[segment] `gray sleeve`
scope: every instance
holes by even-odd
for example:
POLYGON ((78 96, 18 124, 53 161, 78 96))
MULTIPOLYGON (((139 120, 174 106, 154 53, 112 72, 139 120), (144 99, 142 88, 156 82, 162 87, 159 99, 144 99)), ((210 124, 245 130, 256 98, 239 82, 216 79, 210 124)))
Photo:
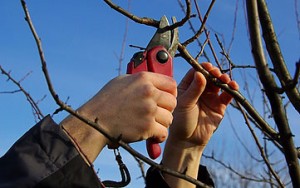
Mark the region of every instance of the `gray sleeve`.
POLYGON ((68 173, 73 174, 72 178, 77 179, 76 172, 70 172, 64 167, 73 165, 68 165, 75 161, 82 166, 75 168, 78 169, 83 169, 87 170, 86 176, 91 175, 96 182, 98 179, 93 170, 93 168, 84 163, 78 152, 68 137, 63 131, 62 128, 53 121, 49 115, 33 127, 26 133, 9 149, 5 155, 0 158, 0 188, 13 187, 36 187, 41 182, 51 178, 48 177, 57 177, 57 174, 62 174, 63 177, 65 173, 61 173, 62 169, 68 173))

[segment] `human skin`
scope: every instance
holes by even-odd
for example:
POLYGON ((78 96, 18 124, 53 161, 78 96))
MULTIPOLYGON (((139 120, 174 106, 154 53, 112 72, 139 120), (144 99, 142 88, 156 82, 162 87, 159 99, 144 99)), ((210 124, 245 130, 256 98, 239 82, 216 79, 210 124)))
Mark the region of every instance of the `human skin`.
MULTIPOLYGON (((103 129, 110 135, 117 138, 122 134, 122 140, 129 143, 152 138, 159 142, 164 142, 169 134, 165 147, 162 162, 165 167, 181 172, 184 172, 193 178, 197 178, 198 168, 202 154, 207 144, 223 118, 227 106, 233 98, 227 92, 220 92, 220 89, 206 79, 202 74, 191 69, 185 76, 177 87, 176 82, 171 78, 164 75, 147 72, 121 76, 114 79, 105 86, 92 98, 86 103, 78 109, 78 113, 92 120, 98 118, 99 126, 103 129), (171 126, 168 134, 168 129, 171 124, 171 126)), ((94 129, 73 116, 69 116, 60 123, 71 138, 87 163, 91 164, 105 146, 116 147, 106 137, 94 129)), ((201 63, 206 70, 224 83, 228 84, 233 90, 238 90, 239 86, 236 82, 231 80, 227 74, 221 74, 220 70, 209 63, 201 63)), ((196 186, 186 181, 167 174, 163 174, 166 181, 172 188, 183 187, 187 188, 196 186)))
MULTIPOLYGON (((204 150, 211 137, 218 127, 222 119, 223 119, 226 108, 232 99, 232 96, 225 92, 220 92, 220 88, 216 87, 212 82, 206 80, 204 76, 199 72, 195 72, 194 70, 190 70, 178 86, 177 106, 173 114, 174 118, 173 122, 170 128, 170 132, 165 147, 162 162, 164 166, 176 171, 183 172, 187 175, 196 179, 198 174, 198 169, 201 157, 204 150)), ((236 82, 231 80, 227 74, 221 74, 220 70, 209 63, 202 63, 202 65, 206 70, 224 83, 228 84, 233 90, 238 90, 239 86, 236 82)), ((166 181, 170 187, 175 188, 183 187, 188 188, 196 187, 195 185, 184 180, 167 174, 163 174, 166 181)))
MULTIPOLYGON (((172 122, 173 118, 172 113, 177 103, 176 99, 177 93, 177 85, 174 79, 164 75, 147 72, 136 73, 138 74, 120 76, 112 80, 107 84, 92 98, 77 110, 79 114, 91 120, 98 119, 99 125, 106 133, 117 139, 122 134, 122 140, 128 143, 134 142, 151 138, 158 142, 164 142, 168 135, 168 128, 172 122)), ((60 123, 66 132, 71 138, 77 148, 88 163, 92 163, 101 151, 107 145, 110 147, 116 147, 104 135, 75 117, 70 115, 60 123)))

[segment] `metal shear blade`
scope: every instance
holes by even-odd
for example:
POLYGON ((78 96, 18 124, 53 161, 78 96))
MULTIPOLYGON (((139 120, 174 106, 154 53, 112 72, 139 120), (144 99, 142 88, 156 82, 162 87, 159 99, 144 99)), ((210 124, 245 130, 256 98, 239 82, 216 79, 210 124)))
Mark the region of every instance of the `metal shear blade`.
MULTIPOLYGON (((173 30, 166 30, 165 28, 170 25, 166 16, 163 16, 160 21, 159 27, 147 46, 146 49, 146 50, 150 50, 152 48, 156 46, 162 46, 166 48, 172 57, 174 57, 175 54, 177 49, 178 41, 178 29, 176 28, 173 30)), ((175 23, 177 18, 173 17, 172 18, 173 23, 175 23)))

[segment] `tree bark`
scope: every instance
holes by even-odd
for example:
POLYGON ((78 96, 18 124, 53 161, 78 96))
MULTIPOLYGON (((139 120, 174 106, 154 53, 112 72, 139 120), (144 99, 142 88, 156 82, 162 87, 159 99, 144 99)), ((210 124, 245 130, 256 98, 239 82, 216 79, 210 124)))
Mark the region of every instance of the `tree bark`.
POLYGON ((267 64, 266 59, 264 55, 263 47, 261 39, 260 27, 259 22, 258 8, 257 1, 247 0, 247 8, 248 20, 252 52, 257 69, 260 80, 264 87, 266 95, 267 96, 271 106, 274 119, 279 131, 280 135, 281 144, 284 150, 285 157, 289 170, 293 186, 296 187, 300 187, 300 169, 298 160, 297 155, 297 151, 293 140, 293 136, 289 125, 284 107, 282 103, 281 97, 276 91, 277 86, 273 76, 267 64))

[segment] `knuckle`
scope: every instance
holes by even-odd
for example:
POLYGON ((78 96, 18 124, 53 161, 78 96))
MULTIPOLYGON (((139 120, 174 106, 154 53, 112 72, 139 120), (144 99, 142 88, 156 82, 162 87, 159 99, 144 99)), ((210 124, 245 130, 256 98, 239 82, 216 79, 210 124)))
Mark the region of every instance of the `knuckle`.
POLYGON ((162 129, 160 133, 160 137, 158 138, 157 139, 158 142, 162 142, 166 140, 168 136, 168 132, 166 128, 164 129, 162 129))
POLYGON ((177 82, 174 80, 176 79, 170 78, 170 82, 169 80, 167 88, 168 86, 169 89, 169 93, 170 93, 175 96, 177 96, 177 82))
POLYGON ((170 113, 170 121, 168 126, 170 126, 172 123, 174 118, 172 113, 170 113))
POLYGON ((135 75, 138 80, 144 81, 149 79, 148 76, 149 78, 149 74, 147 72, 143 71, 136 73, 135 75))
POLYGON ((170 86, 176 90, 177 88, 177 83, 175 79, 171 79, 170 84, 170 86))
POLYGON ((151 115, 149 116, 153 117, 155 113, 156 113, 158 108, 156 103, 152 102, 149 102, 144 109, 145 109, 145 114, 147 115, 151 115))
POLYGON ((173 117, 172 113, 169 113, 168 116, 165 121, 165 125, 163 125, 167 128, 171 125, 173 121, 173 117))
POLYGON ((155 93, 155 88, 153 87, 154 86, 148 83, 145 83, 141 88, 142 92, 141 92, 143 97, 153 97, 155 93))
POLYGON ((142 105, 139 106, 139 110, 140 116, 147 118, 152 117, 153 117, 157 110, 157 108, 158 108, 156 103, 151 100, 149 100, 145 101, 142 105))
POLYGON ((164 97, 164 98, 166 102, 166 107, 165 107, 168 111, 173 112, 177 105, 177 100, 175 96, 169 94, 164 97))
POLYGON ((171 101, 170 99, 170 102, 172 110, 170 111, 172 111, 176 108, 177 104, 177 99, 175 97, 172 97, 171 101))
POLYGON ((149 117, 144 118, 141 128, 140 128, 143 133, 148 132, 149 132, 155 123, 155 122, 154 118, 153 118, 149 116, 149 117))
POLYGON ((172 113, 169 113, 169 117, 168 128, 172 123, 174 118, 172 113))

